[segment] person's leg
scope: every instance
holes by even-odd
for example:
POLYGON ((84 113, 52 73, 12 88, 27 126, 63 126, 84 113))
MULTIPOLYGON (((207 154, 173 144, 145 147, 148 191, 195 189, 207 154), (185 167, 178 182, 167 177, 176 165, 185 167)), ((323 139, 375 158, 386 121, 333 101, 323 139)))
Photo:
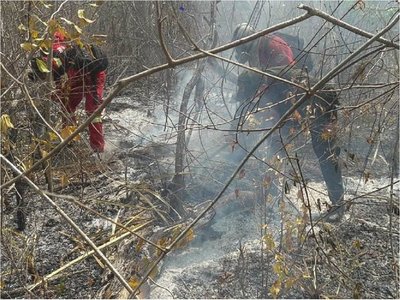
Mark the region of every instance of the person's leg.
POLYGON ((62 99, 66 112, 64 112, 63 117, 63 122, 64 126, 72 125, 76 125, 76 119, 75 112, 78 106, 82 100, 84 95, 84 83, 83 78, 79 71, 71 69, 67 72, 68 76, 68 80, 67 85, 64 92, 68 95, 62 99))
POLYGON ((331 201, 332 207, 331 211, 338 213, 341 217, 345 209, 343 202, 344 196, 344 189, 341 168, 338 160, 340 152, 340 149, 337 144, 335 128, 336 118, 333 117, 333 113, 329 112, 317 113, 315 120, 310 127, 313 149, 318 159, 324 180, 326 184, 330 201, 331 201))
MULTIPOLYGON (((85 76, 85 80, 87 84, 85 89, 86 103, 85 107, 87 115, 89 116, 101 105, 105 83, 106 75, 104 70, 96 75, 96 79, 92 78, 90 74, 85 76)), ((93 150, 100 153, 104 151, 105 144, 101 114, 98 114, 89 126, 89 130, 90 144, 93 150)))

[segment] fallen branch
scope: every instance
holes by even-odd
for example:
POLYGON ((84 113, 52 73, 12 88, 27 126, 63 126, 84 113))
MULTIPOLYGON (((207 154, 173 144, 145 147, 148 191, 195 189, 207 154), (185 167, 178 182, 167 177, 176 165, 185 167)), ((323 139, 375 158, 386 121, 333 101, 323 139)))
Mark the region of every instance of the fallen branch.
MULTIPOLYGON (((135 294, 140 287, 147 279, 156 266, 193 227, 219 200, 247 161, 253 154, 265 141, 273 132, 281 126, 291 114, 311 97, 329 81, 333 78, 334 74, 363 51, 380 37, 394 26, 399 21, 399 15, 397 15, 390 23, 374 36, 366 42, 329 72, 313 86, 309 90, 305 95, 304 95, 295 103, 292 106, 276 123, 256 144, 243 159, 218 194, 202 212, 182 231, 170 245, 166 247, 166 251, 161 254, 152 265, 143 277, 141 281, 135 290, 135 294)), ((336 265, 331 262, 341 273, 345 275, 336 265)))
POLYGON ((114 267, 111 263, 107 258, 98 248, 87 235, 83 232, 81 228, 75 224, 75 223, 61 208, 34 183, 28 178, 15 166, 5 157, 0 153, 0 158, 15 172, 19 174, 33 189, 37 193, 49 202, 49 203, 56 211, 58 213, 62 216, 71 227, 83 238, 93 250, 102 260, 109 268, 111 271, 118 279, 125 288, 132 294, 134 292, 126 280, 122 276, 114 267))
MULTIPOLYGON (((2 296, 11 296, 26 291, 26 290, 31 291, 43 284, 43 281, 46 282, 52 281, 58 279, 61 275, 59 274, 67 269, 89 257, 93 255, 96 251, 92 250, 82 255, 67 263, 58 269, 49 274, 45 275, 42 280, 36 283, 23 288, 15 289, 11 291, 5 291, 7 290, 2 291, 2 296)), ((107 242, 102 245, 98 246, 98 249, 100 250, 114 245, 131 235, 135 232, 139 230, 148 225, 152 221, 150 221, 136 227, 129 231, 107 242)))

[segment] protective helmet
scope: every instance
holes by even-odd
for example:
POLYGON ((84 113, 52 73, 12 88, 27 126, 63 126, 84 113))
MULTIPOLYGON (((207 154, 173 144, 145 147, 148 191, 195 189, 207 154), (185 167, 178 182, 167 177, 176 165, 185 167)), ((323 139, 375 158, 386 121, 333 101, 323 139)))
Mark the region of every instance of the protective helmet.
POLYGON ((66 38, 64 34, 60 31, 56 31, 54 34, 54 42, 64 42, 66 38))
MULTIPOLYGON (((255 32, 254 28, 247 23, 241 23, 235 28, 232 41, 234 41, 248 36, 255 33, 255 32)), ((245 63, 248 59, 249 57, 249 53, 252 45, 252 41, 247 43, 243 44, 236 47, 236 59, 241 63, 245 63)))
POLYGON ((54 41, 52 47, 54 52, 55 51, 61 53, 65 51, 66 49, 66 41, 67 39, 64 33, 60 31, 56 31, 54 34, 54 41))

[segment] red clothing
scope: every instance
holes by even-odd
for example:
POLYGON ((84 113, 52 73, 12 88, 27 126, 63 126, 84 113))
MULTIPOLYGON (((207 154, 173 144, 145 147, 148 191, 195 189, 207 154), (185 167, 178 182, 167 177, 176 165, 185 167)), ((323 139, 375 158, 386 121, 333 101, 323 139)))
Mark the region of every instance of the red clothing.
MULTIPOLYGON (((82 71, 70 68, 67 72, 68 76, 68 86, 69 92, 67 100, 64 104, 66 109, 70 116, 69 124, 74 121, 74 114, 83 97, 85 97, 85 108, 87 115, 91 115, 101 104, 106 78, 106 72, 104 71, 97 73, 95 77, 95 81, 94 83, 91 74, 82 75, 82 71)), ((104 148, 105 144, 101 116, 97 116, 89 126, 90 146, 97 152, 104 152, 104 148)))
MULTIPOLYGON (((98 73, 93 77, 92 74, 82 74, 83 71, 69 67, 66 71, 68 78, 66 89, 62 90, 59 82, 57 82, 57 87, 60 92, 57 98, 59 98, 66 109, 69 117, 64 118, 64 124, 66 125, 75 123, 75 116, 74 116, 76 109, 85 96, 85 108, 87 115, 90 115, 101 105, 106 78, 106 72, 102 71, 98 73), (64 93, 68 93, 65 96, 64 93)), ((101 116, 97 116, 89 126, 90 145, 95 152, 104 152, 105 143, 101 116)), ((66 46, 63 41, 55 38, 55 42, 53 45, 53 52, 58 56, 62 58, 62 55, 58 55, 66 51, 66 46)), ((65 61, 61 61, 64 67, 67 65, 65 61)), ((57 72, 57 66, 54 66, 54 71, 57 72)))
POLYGON ((286 66, 294 63, 294 56, 292 51, 289 45, 281 38, 275 35, 268 35, 260 38, 258 52, 259 56, 259 60, 262 71, 263 70, 273 67, 282 66, 286 66))

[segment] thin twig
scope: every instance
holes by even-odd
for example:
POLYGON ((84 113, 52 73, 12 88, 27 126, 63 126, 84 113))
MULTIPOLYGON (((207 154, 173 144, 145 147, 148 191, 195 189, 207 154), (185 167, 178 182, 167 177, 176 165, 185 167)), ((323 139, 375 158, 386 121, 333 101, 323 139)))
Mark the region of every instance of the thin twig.
POLYGON ((83 238, 94 251, 103 261, 107 265, 111 271, 118 279, 125 288, 132 294, 133 290, 128 283, 122 276, 114 267, 110 261, 107 258, 98 248, 93 242, 82 230, 61 208, 34 183, 28 178, 15 166, 5 157, 0 153, 0 158, 14 171, 20 175, 28 184, 30 186, 34 189, 34 191, 43 197, 67 222, 68 224, 72 226, 75 231, 83 238))
MULTIPOLYGON (((59 144, 43 158, 39 160, 29 169, 22 174, 17 176, 0 186, 0 190, 16 182, 23 175, 27 175, 31 173, 46 160, 51 158, 67 145, 95 119, 101 112, 112 100, 115 97, 126 87, 133 82, 164 70, 174 67, 167 63, 155 67, 127 77, 120 80, 115 83, 108 95, 103 102, 79 127, 61 143, 59 144)), ((209 53, 218 53, 232 48, 250 41, 269 33, 294 25, 311 17, 308 13, 304 14, 291 20, 280 23, 269 28, 244 38, 210 50, 209 53)), ((200 53, 198 54, 192 55, 175 61, 174 66, 182 65, 209 56, 206 54, 200 53)))
MULTIPOLYGON (((399 20, 399 14, 391 22, 373 37, 366 42, 329 72, 313 86, 310 89, 307 94, 303 95, 297 102, 293 104, 291 108, 287 110, 272 128, 272 129, 263 136, 260 139, 252 149, 248 153, 239 164, 233 173, 218 194, 202 212, 172 241, 170 245, 166 247, 166 251, 159 256, 146 273, 141 281, 134 291, 136 292, 145 281, 158 264, 188 232, 218 201, 230 185, 236 176, 248 160, 253 154, 275 130, 279 128, 284 121, 299 107, 312 96, 330 80, 335 73, 350 61, 357 56, 381 36, 392 28, 399 20)), ((330 261, 342 274, 346 275, 335 264, 330 261)))

